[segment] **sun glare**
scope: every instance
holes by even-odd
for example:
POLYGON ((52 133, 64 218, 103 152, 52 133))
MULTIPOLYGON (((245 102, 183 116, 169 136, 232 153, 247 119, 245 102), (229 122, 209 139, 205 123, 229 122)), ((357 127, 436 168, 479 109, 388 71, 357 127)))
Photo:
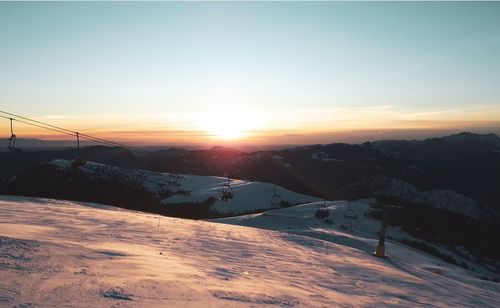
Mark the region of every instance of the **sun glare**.
POLYGON ((251 112, 237 111, 221 111, 219 112, 214 112, 204 113, 199 117, 198 121, 201 128, 203 130, 212 138, 226 141, 243 139, 249 137, 252 133, 260 124, 257 116, 251 112))

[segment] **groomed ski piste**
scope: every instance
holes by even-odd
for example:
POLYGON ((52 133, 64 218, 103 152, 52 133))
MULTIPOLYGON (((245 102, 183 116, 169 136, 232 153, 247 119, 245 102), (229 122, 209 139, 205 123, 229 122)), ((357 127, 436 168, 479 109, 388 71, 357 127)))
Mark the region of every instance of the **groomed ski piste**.
MULTIPOLYGON (((478 279, 474 273, 394 242, 387 244, 389 259, 381 259, 371 256, 375 241, 366 228, 366 237, 353 226, 353 232, 319 225, 316 230, 311 230, 310 225, 314 220, 306 209, 319 204, 303 205, 291 208, 213 222, 178 219, 131 211, 95 204, 46 199, 0 196, 0 306, 10 307, 67 306, 98 307, 335 307, 385 307, 390 306, 403 307, 444 306, 463 307, 497 307, 500 300, 500 284, 478 279), (261 228, 247 227, 233 224, 253 224, 261 228)), ((336 224, 348 223, 337 219, 335 213, 332 217, 336 224)))

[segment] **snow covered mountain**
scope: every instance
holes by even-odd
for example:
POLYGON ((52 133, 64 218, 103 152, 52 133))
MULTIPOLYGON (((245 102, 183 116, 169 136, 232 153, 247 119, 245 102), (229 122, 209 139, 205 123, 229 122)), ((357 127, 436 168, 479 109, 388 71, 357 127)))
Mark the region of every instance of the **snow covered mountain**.
POLYGON ((51 197, 105 203, 136 210, 156 212, 171 216, 191 218, 203 218, 227 216, 253 212, 310 202, 318 201, 318 198, 296 193, 279 186, 268 183, 231 179, 221 177, 175 174, 136 169, 126 169, 88 161, 76 167, 72 165, 72 161, 56 159, 33 167, 15 177, 11 182, 11 191, 17 194, 44 197, 51 197), (220 193, 228 182, 234 197, 225 201, 220 200, 220 193))
MULTIPOLYGON (((292 191, 334 200, 368 198, 379 194, 387 196, 398 196, 402 202, 413 202, 487 219, 500 214, 500 137, 493 134, 481 134, 462 133, 445 137, 408 141, 402 140, 378 141, 361 144, 347 144, 337 143, 297 147, 278 150, 268 150, 249 153, 221 147, 200 150, 172 149, 157 151, 144 155, 137 155, 125 149, 108 147, 83 147, 79 153, 82 159, 129 169, 136 168, 176 174, 190 174, 228 177, 255 181, 275 183, 292 191)), ((75 155, 74 149, 55 151, 22 151, 0 153, 0 193, 14 193, 6 183, 12 176, 17 176, 39 163, 47 162, 53 159, 73 159, 75 155)), ((120 200, 121 207, 128 200, 120 200)))
POLYGON ((408 201, 425 206, 431 206, 435 208, 441 209, 478 219, 488 219, 494 217, 500 217, 500 211, 493 208, 486 208, 480 203, 472 199, 448 189, 420 191, 412 184, 393 178, 382 176, 374 176, 362 180, 354 184, 343 187, 343 192, 353 194, 395 197, 403 200, 408 201))
MULTIPOLYGON (((325 307, 348 306, 384 307, 391 306, 404 307, 443 306, 496 307, 500 299, 500 284, 479 279, 471 272, 396 243, 389 244, 390 259, 380 259, 370 256, 368 246, 373 246, 372 240, 360 234, 343 233, 337 230, 332 236, 325 229, 323 237, 272 231, 218 223, 162 217, 99 205, 56 200, 0 196, 0 305, 9 307, 56 306, 188 307, 325 307), (330 239, 343 236, 343 244, 330 239)), ((277 210, 276 215, 291 215, 284 210, 277 210)), ((292 210, 298 212, 305 210, 307 205, 292 210)))

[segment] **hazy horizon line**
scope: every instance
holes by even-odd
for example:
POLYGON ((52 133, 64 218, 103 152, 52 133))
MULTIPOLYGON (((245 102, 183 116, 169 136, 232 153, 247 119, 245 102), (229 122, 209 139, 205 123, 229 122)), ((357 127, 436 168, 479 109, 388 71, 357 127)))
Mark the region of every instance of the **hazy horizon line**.
MULTIPOLYGON (((455 131, 437 131, 417 134, 415 130, 398 131, 391 134, 387 132, 383 135, 378 132, 373 132, 372 137, 363 139, 360 135, 357 140, 349 141, 339 139, 339 138, 324 142, 302 142, 282 143, 278 142, 274 143, 267 143, 232 141, 196 142, 171 142, 159 143, 135 142, 128 140, 122 140, 114 139, 113 141, 125 142, 129 145, 144 148, 158 148, 156 149, 169 148, 205 149, 219 146, 241 150, 268 149, 286 148, 306 146, 320 144, 333 144, 337 143, 358 144, 362 144, 368 142, 395 140, 393 141, 406 141, 415 140, 420 141, 428 139, 444 137, 465 133, 478 134, 480 135, 493 134, 500 137, 500 130, 485 130, 481 131, 475 130, 459 129, 455 131)), ((36 148, 43 148, 72 147, 75 141, 68 138, 60 139, 52 139, 36 138, 17 138, 17 143, 19 147, 36 148)), ((79 142, 84 147, 88 146, 103 145, 101 143, 85 140, 79 142)), ((0 142, 7 142, 9 138, 0 138, 0 142)))

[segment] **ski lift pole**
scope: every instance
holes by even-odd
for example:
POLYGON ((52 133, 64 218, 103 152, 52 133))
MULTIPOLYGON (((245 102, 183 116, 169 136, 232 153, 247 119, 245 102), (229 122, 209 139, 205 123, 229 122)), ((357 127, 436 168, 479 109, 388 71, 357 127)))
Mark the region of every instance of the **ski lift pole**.
POLYGON ((382 222, 379 239, 374 255, 378 257, 385 257, 385 244, 386 232, 388 217, 388 209, 385 205, 383 208, 383 213, 382 222))
POLYGON ((10 122, 10 127, 11 135, 9 139, 9 143, 8 148, 9 150, 13 150, 15 148, 16 136, 13 131, 13 118, 9 118, 10 122))
POLYGON ((79 143, 79 132, 75 132, 77 144, 76 157, 76 159, 79 159, 80 141, 79 143))

